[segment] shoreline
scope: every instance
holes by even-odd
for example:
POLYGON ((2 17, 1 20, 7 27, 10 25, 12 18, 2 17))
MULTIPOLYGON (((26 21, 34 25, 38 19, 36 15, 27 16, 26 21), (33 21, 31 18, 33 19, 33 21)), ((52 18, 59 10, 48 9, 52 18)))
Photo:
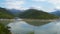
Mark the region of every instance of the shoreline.
POLYGON ((10 21, 8 20, 12 21, 19 20, 26 21, 24 20, 30 21, 34 20, 35 21, 40 21, 38 20, 43 21, 55 21, 60 19, 0 19, 0 21, 10 21))
POLYGON ((60 20, 60 19, 0 19, 0 23, 1 21, 5 22, 9 22, 20 21, 30 22, 34 21, 39 22, 45 22, 49 21, 52 22, 60 20))

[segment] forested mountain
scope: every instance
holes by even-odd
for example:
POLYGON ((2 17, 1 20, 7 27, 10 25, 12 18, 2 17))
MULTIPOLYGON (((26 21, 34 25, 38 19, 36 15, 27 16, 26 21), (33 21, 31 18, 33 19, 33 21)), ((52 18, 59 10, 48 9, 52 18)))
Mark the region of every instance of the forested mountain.
POLYGON ((41 10, 32 9, 24 10, 24 12, 23 12, 19 10, 11 9, 13 10, 8 10, 4 8, 1 8, 0 6, 0 18, 6 18, 10 19, 16 17, 17 16, 21 18, 25 18, 34 19, 49 19, 58 18, 58 17, 52 14, 47 13, 41 10))
POLYGON ((22 14, 19 15, 20 18, 24 18, 33 19, 50 19, 59 18, 57 16, 47 13, 41 10, 31 9, 27 9, 29 10, 25 10, 22 14))
POLYGON ((6 9, 5 8, 1 8, 0 6, 0 18, 6 18, 4 19, 8 18, 9 19, 14 18, 14 15, 6 9))

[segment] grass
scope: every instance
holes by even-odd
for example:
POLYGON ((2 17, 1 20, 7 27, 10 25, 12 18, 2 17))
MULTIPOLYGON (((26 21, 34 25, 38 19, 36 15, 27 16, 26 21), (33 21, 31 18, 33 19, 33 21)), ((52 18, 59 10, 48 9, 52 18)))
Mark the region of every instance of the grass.
POLYGON ((5 25, 9 24, 10 23, 16 21, 12 19, 0 19, 0 23, 4 24, 5 25))
POLYGON ((34 32, 30 32, 27 34, 34 34, 34 32))

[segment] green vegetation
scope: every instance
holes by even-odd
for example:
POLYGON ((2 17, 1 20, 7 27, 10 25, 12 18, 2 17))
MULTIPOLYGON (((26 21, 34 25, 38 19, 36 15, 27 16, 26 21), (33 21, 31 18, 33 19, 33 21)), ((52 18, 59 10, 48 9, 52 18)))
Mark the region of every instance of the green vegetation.
POLYGON ((0 34, 11 34, 10 30, 9 30, 7 29, 9 28, 4 25, 0 23, 0 34))
POLYGON ((27 34, 34 34, 34 32, 30 32, 27 34))
POLYGON ((1 23, 5 25, 6 25, 10 23, 16 21, 12 19, 2 19, 4 20, 0 20, 0 24, 1 23))
POLYGON ((0 8, 0 18, 9 19, 14 18, 14 17, 11 12, 10 13, 7 9, 3 8, 0 8))
POLYGON ((59 18, 57 16, 47 13, 41 10, 31 9, 29 9, 27 10, 18 16, 21 18, 32 19, 52 19, 59 18))

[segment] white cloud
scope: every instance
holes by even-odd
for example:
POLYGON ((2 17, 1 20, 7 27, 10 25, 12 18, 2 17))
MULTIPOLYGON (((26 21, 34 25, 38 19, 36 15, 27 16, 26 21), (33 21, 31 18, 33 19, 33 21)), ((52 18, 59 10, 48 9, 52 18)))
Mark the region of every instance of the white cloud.
POLYGON ((60 6, 56 6, 57 9, 60 9, 60 6))
POLYGON ((47 12, 53 12, 55 8, 51 8, 49 9, 45 10, 47 9, 43 9, 47 12))
MULTIPOLYGON (((25 9, 23 10, 28 9, 28 7, 25 7, 24 4, 26 4, 26 5, 27 6, 31 7, 32 6, 27 5, 28 4, 24 2, 27 1, 25 2, 29 2, 26 0, 5 0, 5 2, 1 3, 0 4, 4 4, 5 7, 11 9, 13 8, 18 9, 22 9, 20 10, 25 9)), ((44 3, 42 2, 46 3, 44 2, 51 3, 51 6, 53 4, 55 8, 59 9, 60 9, 60 5, 58 4, 60 4, 60 0, 31 0, 35 2, 32 3, 37 2, 38 2, 42 3, 40 2, 44 3)), ((32 7, 33 7, 36 9, 40 10, 44 10, 49 11, 53 10, 54 8, 46 9, 42 8, 45 6, 40 6, 39 4, 39 6, 34 4, 32 7)), ((46 6, 46 8, 47 8, 47 7, 46 6)))
POLYGON ((23 0, 6 0, 3 4, 7 7, 6 8, 12 9, 12 8, 16 9, 20 9, 24 6, 21 6, 26 2, 23 0))
POLYGON ((37 2, 43 2, 47 0, 45 0, 31 0, 37 2))
POLYGON ((35 9, 42 10, 44 8, 42 6, 32 5, 32 7, 29 7, 35 9))
POLYGON ((49 2, 53 4, 60 4, 60 0, 46 0, 49 2))
POLYGON ((33 6, 29 8, 31 8, 39 10, 42 10, 46 12, 51 12, 55 9, 54 8, 44 9, 44 7, 43 6, 33 5, 31 5, 33 6))
MULTIPOLYGON (((55 6, 54 7, 57 9, 60 9, 60 0, 34 0, 32 1, 39 2, 44 2, 45 3, 46 2, 51 4, 55 6)), ((51 10, 52 10, 52 9, 51 8, 51 10)))
POLYGON ((54 4, 60 4, 60 0, 31 0, 37 2, 43 2, 41 1, 45 2, 48 2, 54 4))

